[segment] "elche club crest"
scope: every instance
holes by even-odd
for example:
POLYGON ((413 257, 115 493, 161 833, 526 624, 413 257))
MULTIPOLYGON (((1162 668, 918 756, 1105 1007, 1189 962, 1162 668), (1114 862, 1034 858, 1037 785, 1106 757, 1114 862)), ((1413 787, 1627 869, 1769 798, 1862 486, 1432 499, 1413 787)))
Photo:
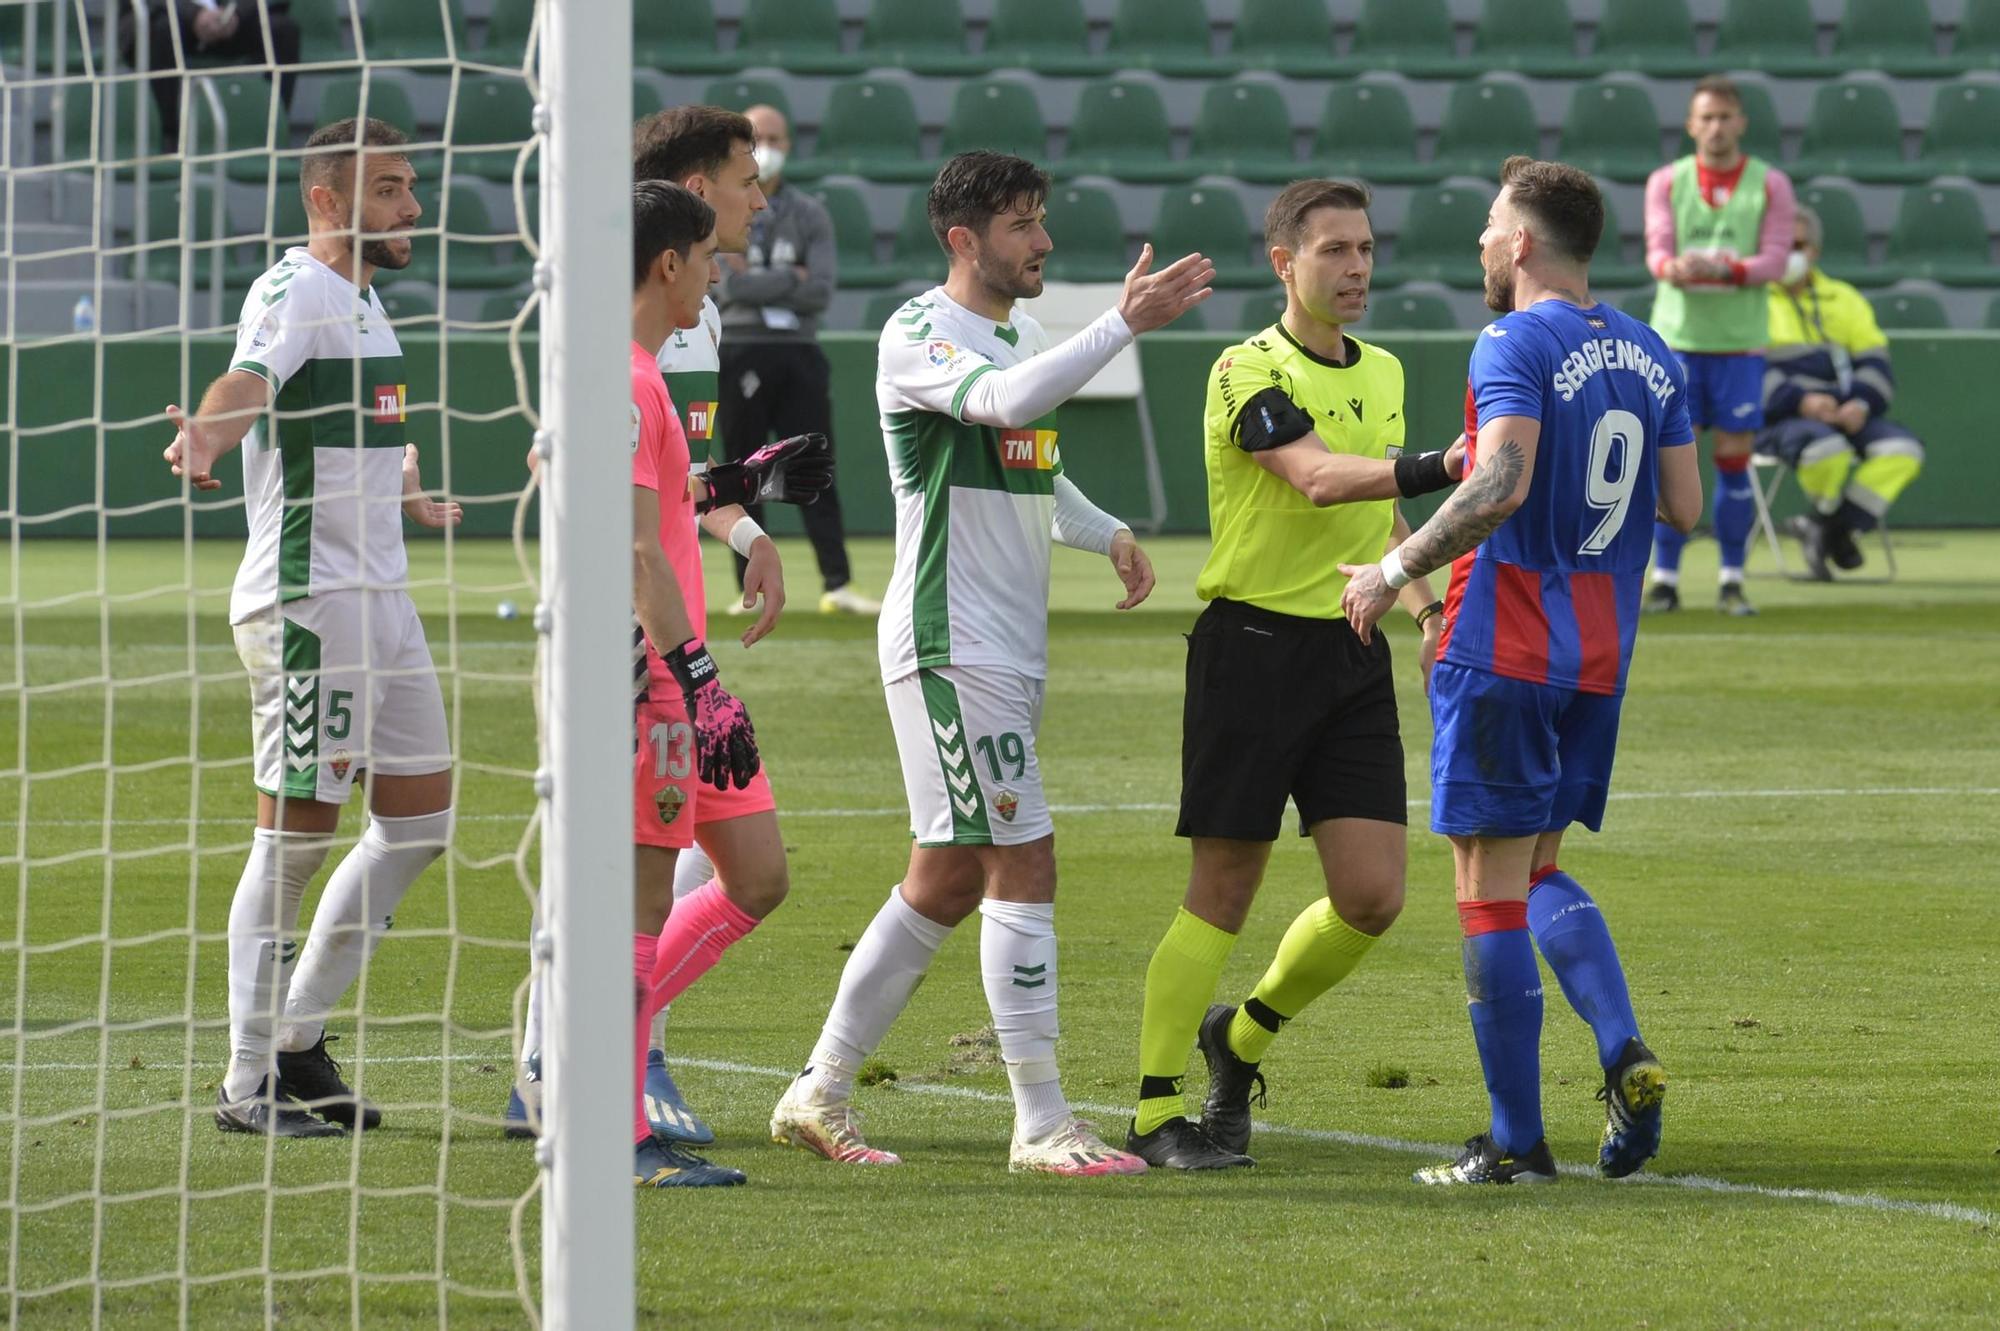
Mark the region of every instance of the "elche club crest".
POLYGON ((1019 801, 1017 795, 1007 788, 1001 787, 996 790, 990 802, 992 807, 1005 822, 1012 823, 1018 811, 1019 801))
POLYGON ((671 826, 679 816, 687 801, 686 792, 679 787, 670 785, 659 790, 654 797, 656 808, 663 826, 671 826))

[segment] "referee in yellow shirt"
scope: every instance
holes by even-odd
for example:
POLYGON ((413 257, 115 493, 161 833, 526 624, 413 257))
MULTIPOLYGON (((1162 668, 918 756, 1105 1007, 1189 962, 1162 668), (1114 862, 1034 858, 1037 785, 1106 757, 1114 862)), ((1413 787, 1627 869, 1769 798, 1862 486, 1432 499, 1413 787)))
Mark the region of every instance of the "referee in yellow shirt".
MULTIPOLYGON (((1213 549, 1197 580, 1197 594, 1208 603, 1190 635, 1183 723, 1183 784, 1178 834, 1192 839, 1192 867, 1186 897, 1148 967, 1140 1044, 1141 1089, 1126 1148, 1158 1168, 1207 1169, 1247 1166, 1251 1087, 1263 1088, 1258 1063, 1281 1025, 1346 976, 1398 916, 1404 898, 1406 783, 1388 643, 1379 633, 1365 646, 1342 618, 1340 564, 1370 563, 1409 533, 1394 499, 1446 487, 1462 464, 1462 450, 1404 456, 1404 372, 1396 357, 1343 331, 1365 312, 1375 253, 1364 185, 1310 179, 1287 186, 1266 212, 1265 239, 1288 303, 1280 322, 1224 352, 1210 375, 1203 426, 1213 549), (1262 980, 1240 1007, 1209 1004, 1261 880, 1290 798, 1320 854, 1326 891, 1294 920, 1262 980), (1200 1125, 1186 1118, 1181 1083, 1197 1036, 1212 1078, 1200 1125)), ((1423 630, 1420 661, 1427 680, 1444 609, 1419 577, 1400 596, 1423 630)))

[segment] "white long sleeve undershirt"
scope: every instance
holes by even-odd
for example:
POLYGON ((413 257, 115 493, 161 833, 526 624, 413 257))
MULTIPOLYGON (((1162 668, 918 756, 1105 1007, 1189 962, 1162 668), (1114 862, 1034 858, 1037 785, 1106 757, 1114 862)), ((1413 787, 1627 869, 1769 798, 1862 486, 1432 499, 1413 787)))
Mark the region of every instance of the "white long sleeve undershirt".
POLYGON ((1134 334, 1116 309, 1112 309, 1060 344, 1008 368, 983 372, 967 387, 959 418, 967 422, 1004 428, 1024 427, 1053 411, 1084 387, 1115 355, 1134 340, 1134 334))
POLYGON ((1128 526, 1095 505, 1067 476, 1059 475, 1054 478, 1052 539, 1065 546, 1102 555, 1108 555, 1115 533, 1128 526))

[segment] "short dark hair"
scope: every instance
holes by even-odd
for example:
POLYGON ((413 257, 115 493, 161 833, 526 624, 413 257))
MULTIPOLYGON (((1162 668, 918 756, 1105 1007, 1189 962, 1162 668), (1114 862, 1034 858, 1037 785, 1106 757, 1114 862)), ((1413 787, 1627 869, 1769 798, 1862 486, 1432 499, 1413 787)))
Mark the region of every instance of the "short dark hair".
POLYGON ((926 195, 927 214, 933 233, 947 254, 952 253, 947 237, 952 227, 965 226, 982 235, 992 219, 1003 213, 1029 211, 1043 206, 1050 188, 1050 177, 1033 163, 1021 157, 985 150, 958 153, 943 165, 926 195))
POLYGON ((1369 188, 1361 182, 1336 179, 1307 179, 1290 183, 1273 199, 1266 211, 1264 225, 1265 244, 1295 250, 1304 237, 1306 219, 1315 210, 1328 207, 1344 210, 1367 211, 1373 201, 1369 188))
POLYGON ((633 184, 634 289, 642 285, 649 270, 669 250, 687 258, 693 246, 715 230, 715 210, 695 193, 674 182, 647 179, 633 184))
POLYGON ((1725 75, 1716 74, 1703 77, 1694 86, 1690 95, 1690 107, 1696 98, 1705 94, 1724 99, 1736 105, 1740 112, 1743 107, 1743 99, 1738 86, 1734 80, 1725 75))
POLYGON ((1588 263, 1601 239, 1606 215, 1601 192, 1590 174, 1574 166, 1517 155, 1508 158, 1501 167, 1500 184, 1510 190, 1511 201, 1532 223, 1536 234, 1558 253, 1578 263, 1588 263))
POLYGON ((301 195, 309 201, 311 189, 320 185, 340 189, 339 175, 355 158, 361 146, 400 148, 410 141, 405 133, 387 122, 371 117, 363 121, 350 116, 318 128, 308 139, 300 168, 301 195))
POLYGON ((695 173, 715 179, 730 160, 738 144, 755 145, 755 133, 750 121, 741 114, 721 107, 697 104, 673 107, 646 117, 635 123, 633 135, 633 171, 635 180, 665 180, 679 183, 695 173))

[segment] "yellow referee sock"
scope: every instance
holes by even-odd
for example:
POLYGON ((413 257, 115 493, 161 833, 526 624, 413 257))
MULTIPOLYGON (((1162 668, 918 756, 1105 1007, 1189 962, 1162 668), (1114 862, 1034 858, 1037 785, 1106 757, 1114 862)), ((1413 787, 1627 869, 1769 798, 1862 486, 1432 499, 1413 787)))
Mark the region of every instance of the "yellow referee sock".
POLYGON ((1247 1002, 1239 1007, 1227 1033, 1230 1049, 1248 1063, 1259 1062, 1282 1023, 1296 1016, 1306 1005, 1347 977, 1377 939, 1355 929, 1340 918, 1328 899, 1321 897, 1297 916, 1282 939, 1272 962, 1247 1002))
POLYGON ((1153 955, 1147 971, 1140 1038, 1141 1088, 1135 1116, 1135 1130, 1140 1136, 1185 1113, 1181 1087, 1200 1020, 1212 1001, 1222 970, 1237 937, 1208 923, 1181 908, 1153 955))

